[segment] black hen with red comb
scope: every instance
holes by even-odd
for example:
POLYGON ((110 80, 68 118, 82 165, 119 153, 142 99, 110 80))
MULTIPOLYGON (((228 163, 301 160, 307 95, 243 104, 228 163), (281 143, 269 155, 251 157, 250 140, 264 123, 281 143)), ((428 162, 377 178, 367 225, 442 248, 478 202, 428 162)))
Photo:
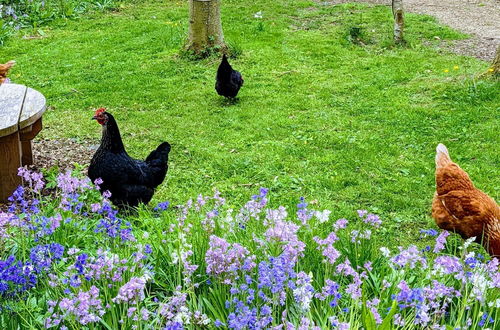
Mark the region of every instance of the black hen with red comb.
POLYGON ((156 187, 160 185, 164 180, 168 169, 168 157, 171 147, 168 142, 163 142, 153 151, 149 155, 144 161, 131 158, 127 153, 123 144, 117 123, 113 116, 102 108, 96 111, 94 118, 102 127, 102 137, 100 146, 92 158, 88 171, 89 178, 94 182, 99 178, 103 181, 100 185, 101 192, 109 191, 111 194, 110 200, 117 206, 121 208, 128 206, 134 207, 141 203, 147 204, 152 198, 156 187))
POLYGON ((224 54, 221 62, 218 69, 216 77, 216 83, 215 88, 218 94, 227 98, 235 98, 244 82, 243 78, 240 72, 234 70, 229 63, 225 54, 224 54))

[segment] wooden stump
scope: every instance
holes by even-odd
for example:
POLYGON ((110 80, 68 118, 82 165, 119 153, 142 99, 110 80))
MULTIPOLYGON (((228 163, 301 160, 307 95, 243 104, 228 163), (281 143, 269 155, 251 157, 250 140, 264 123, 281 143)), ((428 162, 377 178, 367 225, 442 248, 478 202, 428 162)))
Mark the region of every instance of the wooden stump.
POLYGON ((46 104, 45 97, 40 93, 32 89, 25 86, 14 84, 2 84, 0 87, 0 202, 7 202, 7 200, 21 182, 21 178, 17 176, 19 167, 33 164, 31 141, 42 129, 42 115, 46 109, 46 104))
POLYGON ((21 161, 22 155, 21 146, 19 142, 19 131, 14 133, 0 138, 0 155, 2 155, 2 160, 0 163, 0 176, 1 180, 0 189, 0 201, 6 202, 8 197, 10 197, 17 186, 21 184, 21 178, 17 175, 18 169, 21 165, 21 161))

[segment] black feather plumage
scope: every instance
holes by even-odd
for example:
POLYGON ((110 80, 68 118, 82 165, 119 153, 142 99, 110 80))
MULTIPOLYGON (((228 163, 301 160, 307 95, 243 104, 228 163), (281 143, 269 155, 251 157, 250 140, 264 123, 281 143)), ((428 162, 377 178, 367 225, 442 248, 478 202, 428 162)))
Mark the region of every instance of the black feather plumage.
POLYGON ((218 94, 227 98, 235 98, 244 82, 241 73, 233 69, 229 63, 225 54, 224 54, 221 62, 218 69, 216 77, 216 83, 215 88, 218 94))
POLYGON ((88 176, 94 182, 97 178, 101 178, 103 182, 100 186, 102 192, 108 190, 111 194, 110 200, 118 207, 131 206, 136 206, 140 203, 147 204, 151 199, 154 193, 155 188, 162 183, 166 175, 168 168, 168 157, 171 147, 168 142, 164 142, 148 155, 145 161, 133 159, 127 153, 123 144, 116 120, 110 113, 105 112, 102 114, 104 118, 101 144, 92 159, 88 171, 88 176))

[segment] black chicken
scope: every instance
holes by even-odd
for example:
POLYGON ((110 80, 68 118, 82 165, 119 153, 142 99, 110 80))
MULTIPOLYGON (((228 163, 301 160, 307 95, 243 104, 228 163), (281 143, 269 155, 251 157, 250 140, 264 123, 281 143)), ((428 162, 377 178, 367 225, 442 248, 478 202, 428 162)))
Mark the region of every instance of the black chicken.
POLYGON ((140 202, 147 204, 151 199, 154 193, 155 188, 162 183, 166 175, 168 168, 168 157, 171 147, 168 142, 164 142, 151 152, 145 161, 137 160, 130 157, 125 150, 120 134, 118 126, 113 116, 102 107, 96 111, 94 118, 103 127, 101 143, 91 161, 88 171, 88 175, 92 182, 99 178, 103 181, 100 185, 101 192, 108 190, 111 194, 110 200, 117 206, 121 208, 128 206, 137 206, 140 202))
POLYGON ((222 58, 221 64, 219 66, 216 77, 216 83, 215 88, 218 94, 227 98, 235 98, 244 82, 242 75, 238 71, 234 70, 229 63, 225 54, 224 54, 222 58))

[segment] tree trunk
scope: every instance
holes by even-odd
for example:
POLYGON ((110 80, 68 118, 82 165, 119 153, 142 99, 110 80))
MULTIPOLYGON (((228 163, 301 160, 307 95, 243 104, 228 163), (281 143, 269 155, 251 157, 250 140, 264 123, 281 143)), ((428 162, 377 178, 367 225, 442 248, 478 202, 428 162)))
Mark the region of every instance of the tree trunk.
POLYGON ((392 0, 392 8, 394 19, 394 40, 396 44, 399 44, 404 43, 403 33, 404 25, 403 4, 402 0, 392 0))
POLYGON ((187 49, 193 51, 197 54, 203 54, 209 51, 209 48, 219 47, 224 48, 225 47, 220 12, 220 0, 189 0, 190 15, 189 36, 187 47, 187 49))
POLYGON ((495 57, 487 71, 484 72, 479 75, 479 78, 489 78, 491 77, 496 78, 500 78, 500 44, 497 48, 495 57))
POLYGON ((497 48, 496 54, 494 59, 488 71, 493 75, 498 76, 500 75, 500 44, 497 48))

